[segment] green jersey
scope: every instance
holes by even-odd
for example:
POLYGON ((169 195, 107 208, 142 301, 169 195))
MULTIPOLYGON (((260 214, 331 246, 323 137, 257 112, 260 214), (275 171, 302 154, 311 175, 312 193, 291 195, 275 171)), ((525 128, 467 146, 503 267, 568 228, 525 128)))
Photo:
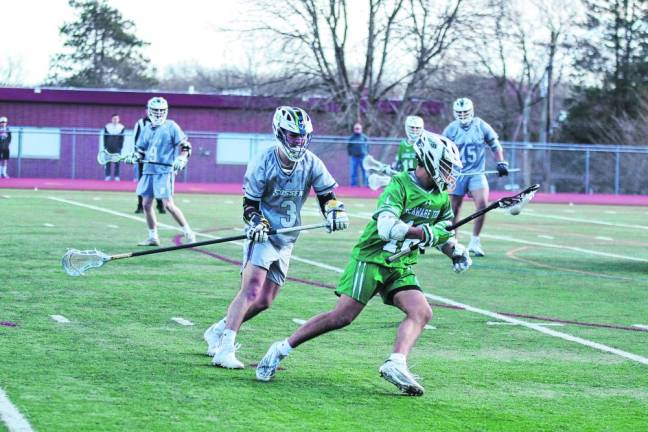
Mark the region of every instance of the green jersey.
POLYGON ((453 235, 443 229, 445 225, 449 225, 454 217, 447 192, 429 191, 424 190, 417 182, 414 173, 403 172, 394 176, 379 198, 376 211, 372 219, 365 228, 358 242, 353 248, 352 255, 358 261, 375 263, 386 267, 401 268, 407 267, 416 263, 419 253, 418 248, 410 254, 390 263, 386 258, 400 251, 403 246, 409 246, 416 239, 406 239, 402 241, 392 240, 388 242, 383 241, 378 234, 377 223, 378 215, 383 212, 388 212, 392 213, 403 222, 414 226, 426 223, 433 225, 441 223, 438 228, 434 230, 438 245, 445 242, 453 235))
POLYGON ((407 171, 415 169, 417 167, 417 163, 416 154, 412 145, 405 139, 400 142, 398 151, 396 155, 396 163, 400 166, 402 171, 407 171))

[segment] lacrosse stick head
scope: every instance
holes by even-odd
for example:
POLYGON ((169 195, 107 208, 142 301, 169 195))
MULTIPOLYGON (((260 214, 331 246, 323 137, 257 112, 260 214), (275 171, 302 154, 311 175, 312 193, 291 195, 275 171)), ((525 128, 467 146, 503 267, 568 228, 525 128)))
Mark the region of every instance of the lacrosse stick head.
POLYGON ((395 173, 390 166, 379 161, 374 158, 370 155, 366 155, 362 162, 364 170, 370 173, 374 173, 390 175, 394 175, 395 173))
POLYGON ((534 184, 517 194, 513 196, 509 197, 505 197, 499 200, 499 208, 512 215, 517 215, 521 212, 523 207, 531 200, 540 187, 540 184, 534 184))
POLYGON ((121 154, 116 154, 110 153, 106 150, 102 148, 97 155, 97 162, 102 165, 105 165, 110 162, 117 162, 121 161, 121 154))
POLYGON ((97 250, 85 250, 81 251, 76 249, 68 249, 62 259, 62 266, 66 273, 71 276, 80 276, 84 274, 84 272, 92 268, 98 268, 111 259, 111 257, 97 250))
POLYGON ((373 190, 377 190, 388 185, 391 181, 391 177, 386 175, 382 175, 375 173, 369 175, 368 180, 368 186, 373 190))

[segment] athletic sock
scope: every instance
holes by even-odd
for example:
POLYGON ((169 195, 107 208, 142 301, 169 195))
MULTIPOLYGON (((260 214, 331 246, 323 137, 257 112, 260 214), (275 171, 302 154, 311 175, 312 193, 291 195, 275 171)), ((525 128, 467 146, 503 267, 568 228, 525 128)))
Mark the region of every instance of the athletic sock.
POLYGON ((149 234, 149 238, 158 238, 157 228, 153 228, 155 229, 150 229, 148 230, 149 234))
POLYGON ((406 357, 404 354, 400 353, 392 353, 389 358, 388 360, 390 360, 399 363, 406 364, 406 357))
POLYGON ((286 356, 290 354, 293 349, 290 345, 287 338, 286 340, 281 341, 279 345, 278 349, 281 355, 286 356))
POLYGON ((223 346, 228 347, 234 347, 235 340, 237 332, 230 329, 226 329, 223 333, 222 340, 221 342, 223 346))

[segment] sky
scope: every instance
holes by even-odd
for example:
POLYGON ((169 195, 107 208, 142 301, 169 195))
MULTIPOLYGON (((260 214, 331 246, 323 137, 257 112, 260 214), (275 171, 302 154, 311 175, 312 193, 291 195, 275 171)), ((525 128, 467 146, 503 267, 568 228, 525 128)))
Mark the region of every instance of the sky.
MULTIPOLYGON (((255 13, 251 1, 237 0, 108 0, 109 4, 119 10, 125 18, 136 22, 136 36, 152 45, 146 48, 145 52, 161 74, 171 65, 187 63, 216 68, 232 64, 243 65, 251 61, 257 63, 262 62, 262 54, 275 55, 264 48, 263 41, 253 42, 242 40, 239 34, 221 30, 242 28, 250 15, 255 13)), ((64 40, 59 36, 59 27, 65 22, 73 21, 75 16, 67 0, 0 0, 0 8, 3 18, 0 28, 0 71, 11 62, 20 64, 20 82, 25 85, 35 85, 45 80, 48 72, 50 58, 62 50, 64 40)), ((352 22, 350 38, 361 49, 364 22, 352 22)), ((366 2, 354 0, 348 3, 352 12, 350 16, 363 20, 367 13, 362 10, 366 2)), ((523 10, 529 5, 528 0, 515 0, 523 10)), ((557 0, 545 0, 550 3, 557 0)))
MULTIPOLYGON (((179 1, 159 0, 110 0, 109 4, 118 9, 125 18, 135 22, 137 37, 151 43, 145 52, 160 71, 175 63, 189 63, 196 62, 209 67, 218 67, 228 63, 245 61, 242 42, 237 40, 232 33, 219 31, 218 28, 225 28, 240 20, 245 11, 242 1, 186 0, 179 1)), ((21 63, 23 81, 27 84, 35 84, 43 80, 47 75, 50 57, 60 51, 64 41, 59 35, 59 28, 63 23, 75 19, 67 0, 0 0, 0 8, 3 18, 0 28, 0 60, 8 58, 21 63)))

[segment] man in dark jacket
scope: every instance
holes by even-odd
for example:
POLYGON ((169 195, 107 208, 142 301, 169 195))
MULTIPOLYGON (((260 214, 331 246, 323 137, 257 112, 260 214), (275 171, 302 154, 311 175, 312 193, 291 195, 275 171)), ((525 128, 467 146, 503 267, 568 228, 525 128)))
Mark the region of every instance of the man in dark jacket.
POLYGON ((362 163, 368 152, 368 137, 362 133, 362 125, 359 123, 355 123, 353 129, 353 134, 348 138, 347 150, 350 157, 350 170, 351 186, 360 186, 357 176, 358 169, 362 172, 362 177, 363 185, 367 186, 367 176, 362 163))
POLYGON ((8 160, 10 156, 10 151, 9 149, 11 141, 11 133, 7 125, 8 121, 7 117, 2 116, 4 117, 0 117, 0 178, 9 178, 7 171, 7 166, 8 160))
MULTIPOLYGON (((106 151, 112 154, 120 154, 123 150, 125 127, 120 122, 119 115, 113 114, 112 118, 110 123, 106 124, 103 131, 103 146, 106 151)), ((113 162, 115 163, 108 162, 105 166, 105 180, 107 181, 111 180, 111 165, 114 165, 114 181, 120 181, 120 169, 119 162, 113 162)))

